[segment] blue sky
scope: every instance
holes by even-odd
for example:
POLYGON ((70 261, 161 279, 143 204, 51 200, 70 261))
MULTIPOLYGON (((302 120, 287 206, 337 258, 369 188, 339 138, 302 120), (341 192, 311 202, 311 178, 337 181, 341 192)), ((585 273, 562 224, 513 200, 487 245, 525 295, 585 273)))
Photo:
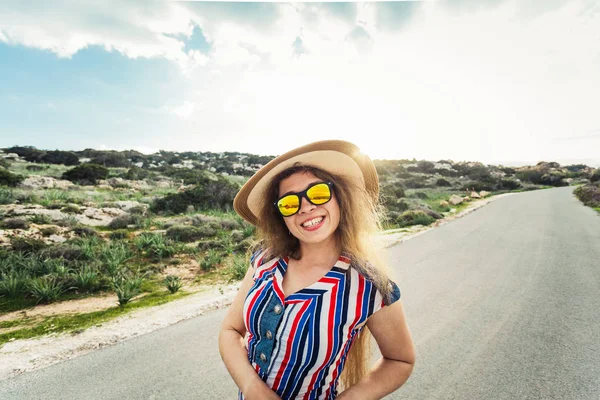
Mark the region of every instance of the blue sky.
POLYGON ((358 3, 251 3, 111 1, 102 3, 65 1, 43 3, 9 1, 0 3, 0 147, 31 145, 44 149, 137 149, 144 152, 163 150, 236 151, 275 155, 316 139, 343 139, 353 141, 374 158, 401 158, 499 161, 582 160, 600 164, 600 112, 600 4, 589 0, 548 0, 543 2, 458 0, 450 1, 358 3))

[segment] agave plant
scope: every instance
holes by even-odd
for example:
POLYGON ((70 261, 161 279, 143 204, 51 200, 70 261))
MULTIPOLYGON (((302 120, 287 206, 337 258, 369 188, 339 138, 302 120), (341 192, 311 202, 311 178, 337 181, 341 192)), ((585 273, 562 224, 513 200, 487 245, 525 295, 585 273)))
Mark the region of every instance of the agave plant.
POLYGON ((11 298, 23 297, 26 289, 26 277, 22 274, 20 274, 15 271, 11 271, 11 273, 7 275, 0 275, 0 294, 11 298))
POLYGON ((167 275, 163 281, 165 285, 170 292, 171 294, 175 293, 181 288, 183 283, 181 281, 180 277, 172 275, 167 275))
POLYGON ((27 285, 30 293, 32 296, 38 299, 38 303, 49 303, 58 300, 62 294, 66 292, 69 288, 64 288, 63 284, 56 276, 50 275, 46 275, 46 276, 34 278, 29 281, 27 285))

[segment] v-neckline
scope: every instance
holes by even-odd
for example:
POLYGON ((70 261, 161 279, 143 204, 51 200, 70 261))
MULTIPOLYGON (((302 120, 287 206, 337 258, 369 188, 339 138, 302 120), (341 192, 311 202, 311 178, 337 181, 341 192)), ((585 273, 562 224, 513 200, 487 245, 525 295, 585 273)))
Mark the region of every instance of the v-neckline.
POLYGON ((344 256, 340 255, 336 261, 327 272, 323 275, 316 281, 306 286, 301 288, 293 293, 287 294, 283 291, 283 280, 287 271, 289 264, 289 256, 284 257, 279 259, 277 268, 279 271, 279 275, 276 275, 275 278, 278 284, 281 289, 284 304, 292 297, 305 291, 322 282, 332 274, 334 268, 339 267, 342 261, 344 256))

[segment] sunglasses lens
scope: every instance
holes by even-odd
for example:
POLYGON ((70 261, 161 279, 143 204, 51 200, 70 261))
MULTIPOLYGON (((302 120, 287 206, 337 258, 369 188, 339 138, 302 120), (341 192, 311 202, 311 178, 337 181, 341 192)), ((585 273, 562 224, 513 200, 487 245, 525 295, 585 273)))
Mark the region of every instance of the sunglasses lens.
POLYGON ((285 216, 289 216, 294 214, 298 211, 299 207, 299 199, 297 195, 288 195, 278 200, 277 206, 281 215, 285 216))
POLYGON ((316 205, 320 205, 328 202, 331 198, 331 194, 330 187, 325 183, 321 183, 311 187, 307 192, 307 197, 309 198, 310 202, 316 205))

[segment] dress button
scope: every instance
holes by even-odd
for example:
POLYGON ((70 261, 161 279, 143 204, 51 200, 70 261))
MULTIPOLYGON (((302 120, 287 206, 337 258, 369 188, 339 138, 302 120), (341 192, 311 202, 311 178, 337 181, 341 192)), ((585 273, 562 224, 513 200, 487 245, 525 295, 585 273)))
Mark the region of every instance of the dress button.
POLYGON ((267 329, 266 334, 267 339, 270 339, 268 340, 272 339, 272 333, 269 329, 268 331, 267 329))
POLYGON ((280 305, 276 305, 274 308, 275 315, 276 314, 280 314, 282 311, 282 307, 280 305))
POLYGON ((267 358, 265 354, 263 353, 260 354, 260 358, 264 363, 267 359, 267 358))

